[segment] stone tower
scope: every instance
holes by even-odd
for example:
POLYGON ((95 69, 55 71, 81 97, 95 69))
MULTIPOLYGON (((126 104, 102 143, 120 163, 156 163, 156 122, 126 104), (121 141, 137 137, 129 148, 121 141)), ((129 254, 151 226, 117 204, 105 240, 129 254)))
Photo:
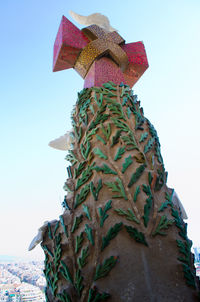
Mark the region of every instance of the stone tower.
POLYGON ((54 47, 54 71, 73 67, 85 80, 84 89, 80 92, 72 114, 72 137, 73 147, 68 152, 66 158, 70 163, 68 174, 64 187, 67 192, 63 203, 64 211, 59 220, 47 224, 41 245, 45 253, 46 299, 51 302, 55 301, 72 302, 80 301, 85 302, 109 301, 116 302, 150 301, 167 302, 197 301, 199 287, 195 274, 192 255, 190 251, 192 242, 187 238, 187 225, 183 220, 183 214, 179 202, 175 200, 174 190, 167 187, 167 175, 160 149, 160 144, 156 130, 145 116, 136 95, 132 92, 131 88, 148 67, 145 50, 142 42, 125 44, 124 39, 116 32, 109 32, 96 25, 91 25, 81 31, 63 16, 54 47))

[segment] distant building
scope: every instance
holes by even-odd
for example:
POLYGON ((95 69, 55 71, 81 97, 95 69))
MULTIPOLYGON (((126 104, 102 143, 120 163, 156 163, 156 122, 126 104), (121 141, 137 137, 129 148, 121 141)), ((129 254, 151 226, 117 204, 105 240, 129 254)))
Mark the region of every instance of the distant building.
POLYGON ((195 260, 196 274, 200 279, 200 247, 196 247, 194 248, 195 260))
POLYGON ((28 302, 33 302, 31 301, 40 302, 45 302, 45 297, 41 290, 37 287, 26 283, 22 283, 17 289, 19 291, 21 300, 19 301, 23 302, 27 301, 28 302))
POLYGON ((42 290, 44 290, 46 283, 46 279, 44 278, 43 267, 43 262, 35 261, 35 262, 3 263, 0 262, 0 302, 33 302, 31 301, 40 302, 45 302, 45 296, 42 290))
POLYGON ((200 247, 196 247, 194 248, 195 258, 195 262, 199 263, 200 261, 200 247))

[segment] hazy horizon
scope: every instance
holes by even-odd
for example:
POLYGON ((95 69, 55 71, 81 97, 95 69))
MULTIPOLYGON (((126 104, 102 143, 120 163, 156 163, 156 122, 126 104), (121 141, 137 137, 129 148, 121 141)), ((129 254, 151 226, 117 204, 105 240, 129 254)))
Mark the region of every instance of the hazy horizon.
POLYGON ((199 232, 199 215, 200 211, 199 188, 199 151, 200 147, 199 132, 200 94, 199 80, 200 62, 199 58, 200 48, 199 34, 200 22, 199 14, 200 2, 196 0, 152 1, 143 0, 139 1, 108 1, 92 2, 88 0, 71 2, 62 0, 55 1, 11 0, 0 3, 0 25, 2 47, 0 49, 1 72, 0 76, 1 86, 0 94, 1 104, 1 162, 0 223, 1 253, 27 257, 44 258, 42 249, 38 246, 32 251, 28 253, 28 246, 44 221, 58 219, 62 211, 61 203, 64 198, 63 186, 67 176, 65 157, 67 153, 49 148, 48 143, 71 129, 70 113, 77 98, 77 93, 83 88, 83 80, 73 69, 52 73, 53 49, 54 41, 63 14, 78 27, 82 28, 69 16, 68 10, 72 10, 83 15, 99 12, 109 17, 111 24, 128 43, 132 42, 143 41, 145 46, 150 67, 132 89, 141 101, 146 116, 156 128, 161 144, 161 151, 168 174, 168 186, 175 189, 188 215, 188 235, 196 247, 200 245, 199 232))

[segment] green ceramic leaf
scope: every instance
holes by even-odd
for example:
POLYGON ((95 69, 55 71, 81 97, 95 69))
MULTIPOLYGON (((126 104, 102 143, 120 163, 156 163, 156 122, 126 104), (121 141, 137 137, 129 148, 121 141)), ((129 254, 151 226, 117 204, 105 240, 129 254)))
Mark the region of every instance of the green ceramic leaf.
POLYGON ((81 153, 84 159, 87 160, 87 158, 91 149, 91 145, 89 141, 88 140, 86 147, 82 144, 80 145, 81 153))
POLYGON ((95 114, 94 108, 92 104, 91 103, 89 107, 93 115, 95 114))
POLYGON ((124 95, 127 95, 127 91, 128 93, 130 89, 129 86, 122 86, 121 95, 120 94, 121 99, 124 95))
POLYGON ((100 148, 94 148, 93 151, 95 154, 96 156, 97 154, 100 158, 107 159, 109 158, 102 152, 100 148))
POLYGON ((180 240, 176 240, 177 244, 178 248, 179 246, 179 251, 184 257, 185 258, 184 261, 185 262, 189 265, 190 265, 190 255, 192 244, 192 242, 188 240, 184 241, 180 240))
POLYGON ((182 264, 185 280, 186 278, 186 283, 194 288, 196 288, 195 278, 197 277, 195 275, 191 268, 192 266, 193 268, 193 261, 191 255, 191 251, 192 241, 190 241, 187 237, 186 241, 176 240, 179 251, 183 256, 182 257, 178 257, 178 260, 182 262, 182 264))
POLYGON ((46 252, 47 252, 47 254, 51 256, 53 259, 54 256, 52 252, 50 251, 46 245, 42 245, 42 249, 46 252))
POLYGON ((72 166, 68 166, 67 168, 68 178, 73 178, 71 167, 72 166))
POLYGON ((157 158, 159 163, 162 164, 163 164, 163 160, 160 150, 160 148, 157 144, 155 147, 156 155, 157 158))
POLYGON ((78 160, 75 155, 73 151, 74 150, 68 150, 68 153, 66 157, 65 158, 66 160, 70 162, 72 166, 76 164, 78 161, 78 160))
POLYGON ((74 287, 75 287, 78 294, 79 298, 81 297, 82 291, 84 287, 82 283, 83 279, 82 275, 81 277, 81 272, 79 269, 76 271, 75 278, 74 287))
POLYGON ((59 216, 61 224, 63 228, 65 234, 68 239, 68 234, 67 227, 64 222, 64 219, 62 215, 59 216))
POLYGON ((112 200, 109 200, 106 204, 103 210, 103 208, 98 208, 100 219, 100 227, 103 227, 104 222, 108 217, 109 216, 106 212, 113 207, 111 206, 112 200))
POLYGON ((127 105, 128 99, 127 97, 123 97, 122 106, 123 106, 127 105))
POLYGON ((72 234, 79 226, 79 225, 82 221, 83 215, 81 215, 76 217, 75 217, 73 225, 71 230, 72 234))
POLYGON ((109 139, 111 134, 111 127, 109 123, 107 128, 102 124, 101 123, 101 128, 102 132, 108 142, 109 139))
POLYGON ((110 168, 107 164, 103 164, 101 167, 97 166, 96 165, 93 169, 97 171, 98 172, 103 172, 105 174, 112 174, 117 175, 117 172, 116 172, 110 168))
POLYGON ((87 142, 91 141, 93 135, 94 136, 98 130, 98 128, 95 128, 90 131, 86 131, 86 132, 84 140, 84 144, 87 142))
POLYGON ((148 181, 150 187, 153 179, 151 172, 148 172, 148 181))
POLYGON ((68 281, 73 284, 73 280, 70 272, 68 267, 62 259, 61 261, 61 265, 60 269, 59 269, 64 278, 68 281))
POLYGON ((114 160, 117 161, 119 158, 120 160, 123 154, 124 154, 126 150, 125 151, 125 147, 119 147, 115 156, 114 160))
POLYGON ((138 195, 141 191, 140 190, 140 186, 137 186, 135 191, 134 194, 133 201, 136 202, 137 201, 137 197, 138 195))
POLYGON ((144 124, 145 120, 144 115, 143 117, 143 112, 142 108, 138 108, 138 110, 136 105, 133 101, 132 103, 132 107, 130 108, 133 113, 135 116, 135 130, 143 130, 145 129, 141 126, 144 124))
POLYGON ((99 108, 102 106, 103 100, 103 95, 101 92, 100 95, 99 99, 97 99, 96 92, 94 94, 94 99, 96 103, 99 108))
POLYGON ((155 230, 152 234, 154 236, 159 234, 160 235, 168 235, 164 232, 160 230, 164 229, 168 229, 168 227, 174 223, 174 220, 168 220, 166 215, 163 215, 163 217, 162 215, 158 225, 157 226, 155 230))
POLYGON ((117 130, 116 134, 112 137, 112 142, 111 147, 112 147, 119 142, 119 139, 121 135, 122 130, 117 130))
POLYGON ((77 261, 78 263, 79 268, 82 269, 87 263, 87 258, 89 255, 89 247, 87 246, 86 248, 81 250, 81 255, 78 259, 77 261))
POLYGON ((126 120, 126 119, 123 112, 121 104, 116 102, 114 99, 110 99, 106 98, 107 102, 111 104, 108 105, 109 110, 113 113, 111 114, 115 114, 119 117, 117 118, 120 119, 126 120))
POLYGON ((126 195, 122 181, 118 178, 116 178, 115 182, 108 182, 104 183, 113 191, 111 192, 116 192, 120 194, 114 195, 111 197, 115 198, 125 198, 123 199, 128 200, 127 196, 126 195))
POLYGON ((126 216, 125 217, 127 220, 136 222, 138 224, 140 223, 138 219, 136 217, 132 210, 129 208, 128 208, 127 212, 124 210, 120 208, 119 209, 115 209, 115 211, 116 211, 118 215, 122 216, 126 216))
POLYGON ((74 208, 76 208, 82 203, 85 201, 90 191, 90 185, 86 185, 81 189, 80 194, 77 194, 76 196, 74 208))
POLYGON ((166 201, 162 203, 159 209, 158 208, 158 212, 161 212, 165 210, 163 209, 165 209, 169 206, 173 206, 172 200, 174 192, 174 189, 173 189, 171 194, 170 196, 168 192, 165 193, 165 195, 166 201))
POLYGON ((121 137, 122 139, 125 143, 127 147, 128 152, 130 150, 138 149, 138 147, 133 134, 134 133, 130 132, 129 131, 128 136, 123 136, 121 137))
POLYGON ((92 87, 92 90, 98 93, 101 93, 102 92, 102 88, 100 87, 92 87))
POLYGON ((157 169, 158 174, 156 179, 155 188, 154 186, 154 191, 159 191, 166 182, 165 176, 165 172, 163 170, 157 169))
POLYGON ((53 260, 55 268, 56 273, 58 268, 58 267, 60 263, 61 253, 61 235, 59 232, 59 234, 55 236, 54 245, 54 256, 53 260))
POLYGON ((93 182, 90 183, 90 189, 93 196, 96 202, 98 199, 98 197, 99 193, 103 186, 102 184, 102 180, 100 179, 99 179, 97 187, 95 187, 93 182))
POLYGON ((109 90, 108 89, 104 89, 102 92, 104 96, 106 96, 108 98, 117 97, 117 95, 109 90))
POLYGON ((90 225, 86 224, 85 225, 85 231, 88 239, 91 243, 94 247, 94 242, 92 228, 88 226, 90 225))
POLYGON ((143 132, 145 133, 142 133, 139 141, 140 143, 144 142, 144 141, 148 136, 148 132, 143 132))
POLYGON ((89 210, 89 207, 85 205, 82 205, 84 213, 85 213, 87 218, 90 220, 92 220, 89 210))
POLYGON ((114 226, 110 228, 105 237, 102 238, 102 242, 101 251, 103 251, 105 247, 107 247, 112 239, 114 239, 122 228, 123 224, 122 222, 115 224, 114 226))
POLYGON ((127 112, 128 120, 130 117, 132 112, 128 106, 127 108, 127 112))
POLYGON ((59 227, 60 221, 57 221, 56 225, 55 226, 54 233, 53 231, 53 236, 55 236, 57 231, 59 227))
POLYGON ((110 257, 105 260, 104 261, 102 265, 98 264, 97 266, 95 275, 94 280, 95 281, 108 275, 108 274, 115 265, 117 262, 118 258, 114 256, 112 256, 110 257))
POLYGON ((155 140, 156 139, 152 138, 150 139, 149 139, 147 143, 144 147, 144 153, 146 153, 150 151, 153 147, 155 142, 155 140))
POLYGON ((78 144, 79 143, 82 137, 82 129, 83 128, 74 126, 74 130, 75 136, 77 140, 78 144))
POLYGON ((105 140, 101 137, 102 136, 96 135, 96 138, 100 141, 105 145, 106 145, 106 144, 105 140))
POLYGON ((82 162, 81 161, 78 165, 78 167, 74 169, 74 175, 76 179, 79 175, 80 175, 82 171, 85 167, 86 163, 86 161, 82 162))
POLYGON ((88 124, 88 116, 86 111, 79 113, 79 123, 82 124, 83 123, 86 127, 88 124))
POLYGON ((108 82, 103 84, 103 87, 111 91, 116 91, 117 90, 116 86, 117 85, 112 82, 112 81, 108 81, 108 82))
POLYGON ((103 113, 99 111, 95 120, 96 121, 92 121, 90 125, 88 130, 93 130, 91 129, 96 128, 97 125, 105 121, 109 118, 109 114, 101 114, 103 113))
POLYGON ((134 238, 134 239, 136 242, 144 244, 144 245, 148 246, 147 241, 146 243, 145 235, 137 230, 137 229, 130 226, 125 226, 125 227, 127 231, 130 236, 130 237, 134 238))
POLYGON ((138 182, 137 181, 140 177, 144 171, 146 167, 146 165, 144 164, 142 165, 141 165, 137 168, 135 173, 132 174, 130 181, 128 185, 129 189, 134 183, 138 182))
POLYGON ((70 193, 74 192, 69 188, 69 187, 66 182, 63 187, 64 190, 70 193))
POLYGON ((104 83, 103 86, 103 87, 112 91, 112 90, 115 91, 118 89, 115 87, 114 86, 115 84, 111 82, 106 82, 108 83, 104 83))
POLYGON ((92 171, 94 168, 94 164, 90 166, 88 165, 86 169, 86 170, 83 171, 81 177, 77 180, 76 187, 75 189, 78 190, 79 188, 80 187, 90 179, 93 173, 93 171, 92 171))
POLYGON ((133 162, 131 155, 129 155, 126 159, 125 157, 125 161, 122 165, 122 173, 124 173, 127 169, 133 162))
POLYGON ((129 132, 130 130, 128 126, 125 122, 122 121, 117 118, 110 117, 112 118, 110 119, 114 122, 115 126, 119 128, 125 132, 129 132))
POLYGON ((75 253, 79 253, 78 252, 82 245, 84 239, 83 234, 83 232, 81 232, 81 234, 77 236, 76 237, 75 252, 75 253))
POLYGON ((51 229, 51 226, 49 222, 47 226, 48 230, 48 235, 49 239, 51 239, 52 241, 53 237, 51 229))
POLYGON ((182 218, 179 214, 179 212, 172 207, 172 210, 171 208, 172 215, 175 219, 175 223, 177 227, 177 229, 178 227, 180 231, 179 234, 183 239, 187 240, 187 224, 185 223, 184 222, 182 218))
POLYGON ((153 198, 150 187, 151 186, 143 185, 143 190, 148 197, 146 200, 146 203, 144 207, 144 216, 142 217, 144 221, 144 226, 147 227, 149 220, 150 213, 152 208, 153 202, 153 198))
POLYGON ((109 298, 110 298, 110 294, 103 292, 105 293, 100 293, 98 292, 96 287, 92 288, 90 288, 89 293, 88 299, 87 302, 97 302, 104 301, 109 298))

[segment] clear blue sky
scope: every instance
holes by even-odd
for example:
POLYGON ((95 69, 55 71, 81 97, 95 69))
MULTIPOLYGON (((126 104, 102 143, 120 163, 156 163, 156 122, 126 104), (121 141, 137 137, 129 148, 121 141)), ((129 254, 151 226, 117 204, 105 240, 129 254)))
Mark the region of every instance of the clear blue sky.
MULTIPOLYGON (((199 230, 200 207, 199 180, 200 166, 199 162, 200 136, 199 132, 200 92, 199 76, 200 68, 200 0, 142 0, 138 1, 128 0, 123 1, 113 0, 90 1, 38 0, 1 0, 0 9, 0 109, 1 148, 0 211, 0 237, 1 243, 0 254, 28 255, 26 251, 30 242, 44 221, 57 218, 61 213, 61 204, 64 194, 62 187, 67 176, 66 169, 65 153, 48 147, 48 142, 71 129, 70 114, 78 92, 83 86, 83 81, 73 69, 52 73, 52 63, 53 45, 62 15, 72 20, 67 11, 72 10, 85 16, 98 11, 108 16, 112 26, 118 29, 127 42, 143 41, 145 45, 150 67, 135 86, 133 91, 138 95, 144 109, 145 116, 149 118, 156 128, 160 138, 166 170, 169 172, 168 185, 176 190, 188 214, 189 234, 195 245, 200 245, 199 230)), ((38 246, 29 256, 37 257, 43 254, 38 246)))

